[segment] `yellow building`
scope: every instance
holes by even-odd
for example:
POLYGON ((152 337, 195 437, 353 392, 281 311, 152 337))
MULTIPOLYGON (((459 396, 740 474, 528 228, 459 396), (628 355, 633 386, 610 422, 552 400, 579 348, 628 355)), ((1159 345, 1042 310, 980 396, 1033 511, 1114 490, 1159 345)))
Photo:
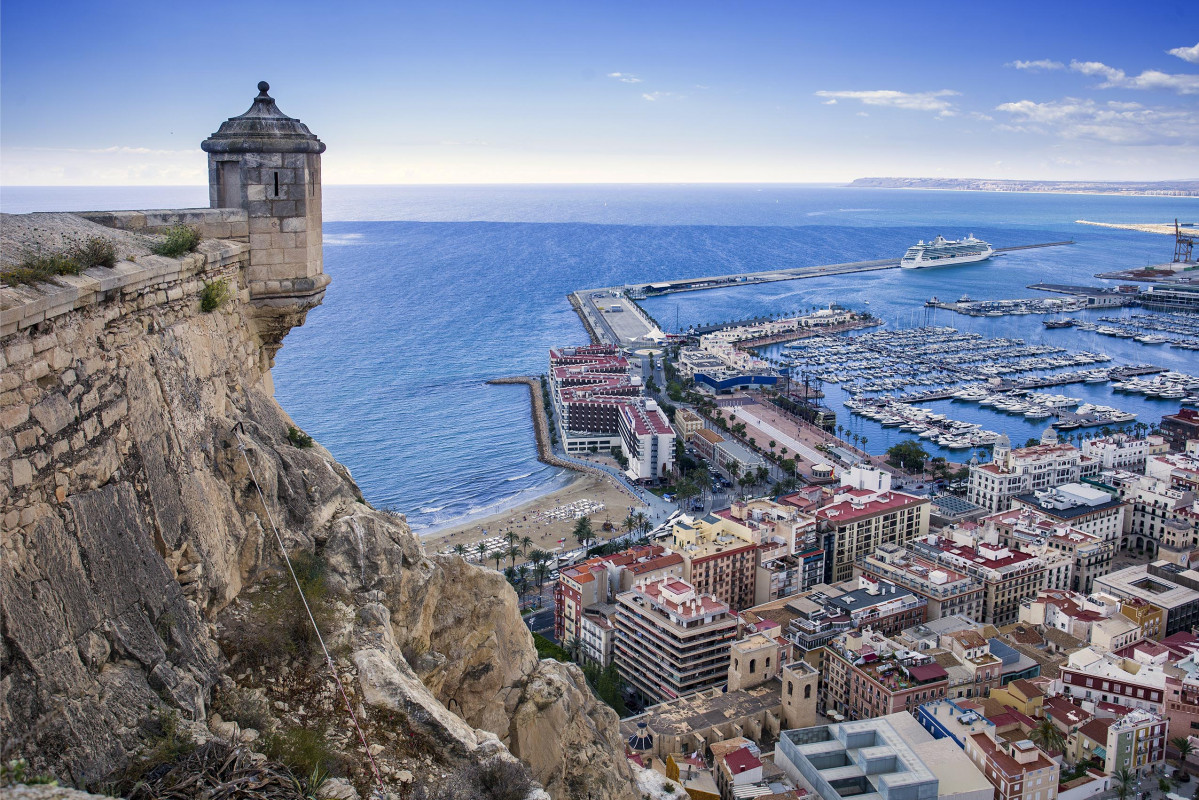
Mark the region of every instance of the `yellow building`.
POLYGON ((1036 686, 1027 680, 1023 679, 1016 679, 1001 688, 992 688, 989 696, 1003 705, 1012 708, 1029 717, 1040 718, 1044 701, 1044 693, 1036 686))

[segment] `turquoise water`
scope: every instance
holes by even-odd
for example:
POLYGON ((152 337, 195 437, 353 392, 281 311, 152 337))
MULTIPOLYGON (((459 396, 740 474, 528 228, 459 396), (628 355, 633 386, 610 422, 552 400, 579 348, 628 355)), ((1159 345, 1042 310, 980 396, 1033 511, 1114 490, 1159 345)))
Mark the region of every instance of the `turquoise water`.
MULTIPOLYGON (((895 257, 916 240, 973 233, 998 247, 1075 238, 1075 246, 1014 252, 985 264, 916 271, 890 271, 673 295, 648 301, 646 307, 667 327, 801 309, 833 302, 873 312, 893 328, 924 324, 928 297, 981 299, 1035 296, 1024 286, 1039 281, 1092 284, 1096 272, 1170 260, 1173 242, 1165 237, 1074 224, 1077 219, 1120 222, 1196 219, 1199 205, 1184 199, 850 189, 813 186, 330 187, 325 191, 325 269, 334 279, 324 304, 288 336, 274 368, 277 397, 290 414, 350 468, 370 501, 405 512, 416 528, 430 529, 518 503, 569 481, 569 476, 537 462, 525 388, 485 386, 492 376, 543 372, 549 346, 583 341, 584 332, 564 296, 578 288, 781 267, 895 257)), ((1065 329, 1046 332, 1040 315, 974 319, 939 310, 929 321, 991 336, 1011 336, 1111 354, 1116 363, 1150 362, 1199 373, 1199 354, 1065 329)), ((0 196, 5 211, 204 205, 203 188, 56 190, 6 189, 0 196)), ((1148 423, 1178 409, 1178 403, 1110 393, 1106 386, 1076 384, 1055 391, 1132 411, 1148 423)), ((944 401, 927 405, 952 416, 1006 432, 1019 444, 1045 427, 972 405, 944 401)), ((840 421, 869 439, 869 451, 879 452, 906 435, 840 410, 840 421)), ((840 404, 839 387, 827 384, 830 403, 840 404)))

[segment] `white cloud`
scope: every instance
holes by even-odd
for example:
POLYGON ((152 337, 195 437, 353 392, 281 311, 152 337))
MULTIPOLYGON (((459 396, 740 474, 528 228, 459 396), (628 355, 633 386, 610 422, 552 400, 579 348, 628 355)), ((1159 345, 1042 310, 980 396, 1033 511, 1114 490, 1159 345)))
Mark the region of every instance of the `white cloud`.
POLYGON ((1177 57, 1191 63, 1199 64, 1199 42, 1191 47, 1182 47, 1174 48, 1168 51, 1169 54, 1177 57))
POLYGON ((872 90, 870 91, 817 91, 816 96, 833 99, 851 99, 858 100, 867 105, 882 106, 913 110, 945 112, 952 111, 952 103, 942 98, 959 95, 958 91, 944 90, 929 92, 910 93, 892 90, 872 90))
POLYGON ((1046 59, 1040 59, 1038 60, 1016 60, 1005 64, 1004 66, 1022 70, 1030 70, 1034 71, 1043 70, 1053 70, 1062 69, 1066 66, 1062 62, 1046 59))
POLYGON ((862 117, 868 117, 870 116, 868 112, 863 111, 859 111, 858 113, 857 111, 857 116, 862 117))
POLYGON ((1075 60, 1070 63, 1070 69, 1085 75, 1102 77, 1104 81, 1098 88, 1121 88, 1145 90, 1163 89, 1183 94, 1199 94, 1199 75, 1173 74, 1164 73, 1156 70, 1147 70, 1136 76, 1129 76, 1124 71, 1107 65, 1101 62, 1082 62, 1075 60))
POLYGON ((661 99, 676 98, 682 96, 675 93, 666 91, 656 91, 652 92, 643 93, 642 96, 646 101, 656 101, 661 99))
POLYGON ((826 100, 822 102, 822 104, 827 105, 836 105, 838 101, 837 100, 836 98, 826 100))
POLYGON ((642 79, 631 73, 613 72, 607 74, 607 77, 612 78, 624 83, 628 83, 632 84, 641 83, 642 79))
POLYGON ((1059 101, 1039 102, 1027 100, 1001 104, 995 110, 1011 114, 1012 123, 998 126, 1003 130, 1051 134, 1074 140, 1096 140, 1116 144, 1134 145, 1149 144, 1191 144, 1199 142, 1199 113, 1186 109, 1144 106, 1140 104, 1119 102, 1098 103, 1090 99, 1066 98, 1059 101))

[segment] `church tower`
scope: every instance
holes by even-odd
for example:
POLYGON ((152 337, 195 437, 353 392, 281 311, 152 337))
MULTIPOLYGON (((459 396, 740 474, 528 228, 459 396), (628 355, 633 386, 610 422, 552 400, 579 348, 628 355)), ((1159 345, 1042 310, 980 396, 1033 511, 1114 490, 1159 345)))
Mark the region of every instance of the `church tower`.
POLYGON ((249 110, 226 121, 200 146, 208 154, 210 207, 242 209, 248 214, 250 255, 246 279, 268 356, 272 363, 288 329, 302 324, 307 311, 321 303, 329 277, 323 273, 322 248, 321 156, 326 146, 301 122, 280 112, 265 81, 258 84, 259 92, 249 110))

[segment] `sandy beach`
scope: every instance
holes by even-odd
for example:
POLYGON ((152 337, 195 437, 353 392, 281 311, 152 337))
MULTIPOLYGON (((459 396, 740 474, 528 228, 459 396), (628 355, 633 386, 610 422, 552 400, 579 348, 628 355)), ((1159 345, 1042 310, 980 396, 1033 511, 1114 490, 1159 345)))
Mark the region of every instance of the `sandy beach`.
POLYGON ((533 541, 532 547, 550 551, 575 549, 578 545, 572 534, 576 521, 570 509, 603 504, 603 509, 588 514, 597 537, 606 538, 623 533, 622 523, 632 506, 635 511, 645 511, 646 507, 623 489, 606 480, 582 474, 568 486, 519 506, 482 519, 476 519, 422 536, 422 542, 428 553, 447 551, 460 542, 470 548, 470 555, 477 557, 473 547, 477 542, 512 531, 522 537, 529 536, 533 541), (615 527, 612 532, 604 532, 601 528, 606 519, 615 527), (564 519, 550 519, 555 513, 564 519))

